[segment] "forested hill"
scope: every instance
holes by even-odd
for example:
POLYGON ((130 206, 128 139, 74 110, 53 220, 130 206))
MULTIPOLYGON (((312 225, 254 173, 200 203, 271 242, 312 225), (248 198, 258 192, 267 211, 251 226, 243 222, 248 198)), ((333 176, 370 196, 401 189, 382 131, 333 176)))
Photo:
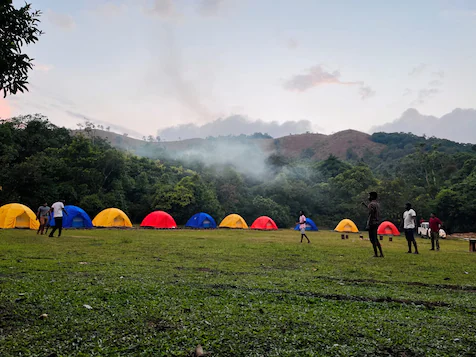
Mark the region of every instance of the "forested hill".
POLYGON ((230 142, 246 144, 257 146, 269 156, 277 154, 289 158, 307 158, 317 160, 323 160, 332 155, 343 160, 370 159, 376 156, 382 160, 397 159, 422 149, 426 151, 434 149, 443 152, 452 154, 460 152, 471 152, 476 145, 471 144, 457 143, 449 140, 432 137, 428 138, 407 133, 387 133, 379 132, 371 135, 353 130, 346 130, 329 135, 314 133, 291 135, 279 138, 272 138, 268 134, 256 133, 252 135, 226 136, 211 137, 206 139, 189 139, 178 141, 160 141, 160 137, 144 136, 142 140, 130 137, 126 134, 120 134, 90 126, 83 130, 74 132, 83 133, 87 136, 96 136, 107 140, 114 147, 131 152, 146 155, 157 155, 160 151, 178 155, 183 152, 208 150, 220 142, 230 142))
POLYGON ((366 153, 377 154, 383 150, 385 146, 371 140, 371 136, 367 134, 353 130, 348 130, 329 135, 314 133, 291 135, 279 138, 273 138, 266 134, 256 133, 252 135, 226 136, 211 137, 204 139, 199 138, 176 141, 162 141, 158 138, 150 136, 141 140, 111 132, 91 126, 80 132, 87 132, 91 136, 96 136, 106 139, 115 147, 139 154, 150 155, 161 150, 168 152, 172 155, 179 155, 183 152, 192 151, 208 151, 218 144, 231 142, 235 145, 249 145, 256 146, 267 155, 277 154, 292 158, 311 158, 317 160, 325 159, 331 154, 341 159, 345 159, 349 157, 363 157, 366 153))
POLYGON ((473 146, 460 144, 445 140, 419 137, 409 134, 393 134, 377 133, 371 136, 353 131, 347 131, 328 136, 317 134, 305 134, 276 139, 269 138, 262 134, 249 137, 213 138, 191 142, 161 143, 154 140, 136 141, 133 148, 125 135, 120 143, 112 137, 111 143, 99 136, 97 130, 87 130, 81 134, 72 135, 69 130, 57 127, 40 117, 21 117, 0 123, 0 204, 18 202, 26 204, 34 209, 43 201, 51 202, 60 198, 66 199, 68 204, 79 205, 92 216, 107 207, 121 207, 137 224, 152 210, 163 210, 171 213, 179 224, 184 224, 191 215, 201 211, 208 212, 218 220, 230 213, 239 213, 249 224, 260 215, 269 215, 282 228, 293 226, 298 211, 302 209, 322 227, 333 228, 343 218, 352 218, 363 231, 366 213, 360 204, 370 190, 379 191, 383 218, 398 224, 406 201, 412 202, 420 218, 427 218, 432 210, 442 218, 447 228, 453 231, 476 231, 476 153, 473 146), (114 149, 113 144, 128 150, 114 149))

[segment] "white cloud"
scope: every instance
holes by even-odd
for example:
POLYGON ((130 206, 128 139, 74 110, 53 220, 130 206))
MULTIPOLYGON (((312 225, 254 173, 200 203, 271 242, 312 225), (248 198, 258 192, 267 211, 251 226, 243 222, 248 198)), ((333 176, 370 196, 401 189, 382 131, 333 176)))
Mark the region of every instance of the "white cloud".
POLYGON ((47 17, 50 22, 56 26, 66 30, 70 30, 74 28, 76 24, 72 16, 68 14, 64 14, 55 12, 51 10, 48 10, 46 14, 47 17))
POLYGON ((102 4, 98 5, 95 11, 98 14, 104 16, 112 17, 120 15, 124 13, 127 9, 127 8, 126 4, 122 3, 118 3, 110 1, 109 1, 102 4))
POLYGON ((369 86, 362 85, 359 90, 360 96, 361 94, 361 99, 364 100, 371 97, 375 95, 376 92, 369 86))
POLYGON ((234 115, 229 117, 215 120, 211 122, 201 125, 197 125, 193 123, 169 127, 158 131, 158 135, 164 140, 170 141, 179 139, 204 138, 211 136, 217 136, 238 135, 242 134, 249 135, 253 134, 257 132, 266 133, 276 138, 292 134, 299 134, 308 131, 312 131, 312 126, 311 122, 307 120, 293 121, 289 121, 282 123, 274 122, 265 122, 261 120, 250 120, 249 118, 239 115, 234 115))
POLYGON ((201 15, 208 16, 217 14, 221 9, 223 6, 225 2, 225 0, 201 0, 199 4, 199 6, 198 10, 201 15))
POLYGON ((426 89, 422 89, 418 92, 418 96, 416 100, 411 103, 412 107, 414 105, 424 104, 427 100, 432 98, 441 92, 440 89, 436 88, 424 88, 426 89))
POLYGON ((438 87, 443 85, 443 82, 439 80, 433 80, 429 82, 429 86, 432 87, 438 87))
POLYGON ((440 117, 422 114, 414 109, 409 109, 404 112, 401 117, 391 122, 372 128, 369 132, 385 132, 389 133, 396 132, 410 132, 417 135, 435 136, 439 138, 444 138, 459 142, 476 144, 476 140, 474 133, 476 130, 476 109, 462 109, 458 108, 440 117))
POLYGON ((421 63, 415 67, 409 72, 409 76, 416 77, 423 73, 428 66, 427 64, 421 63))
POLYGON ((442 70, 438 71, 434 72, 433 71, 432 76, 437 78, 442 79, 445 77, 445 72, 442 70))
POLYGON ((369 86, 362 81, 355 81, 349 82, 340 80, 341 75, 339 70, 331 72, 324 70, 320 64, 309 69, 307 73, 293 76, 293 77, 284 83, 284 88, 291 91, 304 92, 314 87, 330 84, 359 86, 359 91, 362 101, 376 94, 375 91, 369 86))
POLYGON ((286 47, 289 49, 293 50, 299 47, 299 42, 294 38, 288 38, 286 42, 286 47))
POLYGON ((341 75, 338 70, 331 72, 324 70, 320 64, 309 69, 307 73, 303 74, 295 75, 284 84, 284 88, 288 90, 293 91, 303 92, 317 86, 328 84, 353 85, 359 84, 362 82, 344 82, 339 79, 341 75))
POLYGON ((43 64, 37 63, 39 64, 35 64, 33 69, 37 71, 44 72, 48 72, 54 69, 54 67, 53 65, 43 64))
POLYGON ((163 18, 167 18, 174 17, 177 15, 177 11, 173 0, 154 0, 153 2, 153 6, 150 10, 150 12, 159 16, 163 18))

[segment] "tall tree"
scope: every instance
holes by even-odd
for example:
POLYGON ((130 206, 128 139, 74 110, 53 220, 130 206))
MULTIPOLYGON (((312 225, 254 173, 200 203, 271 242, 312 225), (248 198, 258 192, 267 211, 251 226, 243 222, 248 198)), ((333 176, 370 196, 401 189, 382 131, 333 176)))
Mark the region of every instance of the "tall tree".
POLYGON ((20 91, 28 90, 27 85, 28 72, 32 69, 33 65, 32 63, 33 59, 26 54, 22 52, 22 47, 36 42, 43 31, 38 29, 39 19, 41 12, 32 10, 31 5, 27 3, 18 9, 15 9, 11 0, 4 0, 0 2, 0 91, 3 91, 5 97, 9 94, 15 94, 20 91))

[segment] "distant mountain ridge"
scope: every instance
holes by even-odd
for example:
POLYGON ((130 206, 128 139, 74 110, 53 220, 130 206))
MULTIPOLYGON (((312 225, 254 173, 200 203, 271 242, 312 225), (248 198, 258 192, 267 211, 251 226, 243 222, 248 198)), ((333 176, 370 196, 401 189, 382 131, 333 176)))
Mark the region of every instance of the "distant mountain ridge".
POLYGON ((162 149, 168 152, 176 152, 200 150, 213 150, 214 145, 218 142, 224 143, 228 142, 257 145, 266 155, 278 154, 290 158, 306 158, 318 160, 326 159, 330 154, 342 159, 361 158, 367 153, 378 155, 386 146, 380 143, 374 142, 369 134, 353 130, 345 130, 329 135, 313 133, 290 135, 274 139, 270 138, 230 137, 220 137, 204 139, 199 138, 176 141, 152 142, 131 138, 126 135, 122 135, 107 131, 95 129, 91 134, 105 139, 118 148, 138 153, 146 146, 150 148, 162 149))
POLYGON ((476 144, 476 109, 462 109, 458 108, 447 114, 439 118, 435 116, 421 114, 418 110, 412 108, 405 111, 401 117, 390 123, 378 126, 372 128, 370 132, 385 132, 390 133, 395 132, 412 133, 421 136, 425 135, 429 137, 433 136, 439 138, 443 138, 462 143, 469 143, 476 144))

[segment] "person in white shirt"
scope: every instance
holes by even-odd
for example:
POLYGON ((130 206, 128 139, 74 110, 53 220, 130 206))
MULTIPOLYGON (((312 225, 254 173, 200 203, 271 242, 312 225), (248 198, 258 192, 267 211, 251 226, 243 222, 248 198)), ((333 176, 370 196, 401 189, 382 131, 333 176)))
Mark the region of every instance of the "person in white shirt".
POLYGON ((60 201, 54 203, 51 207, 50 212, 52 212, 55 224, 50 234, 49 233, 49 237, 53 237, 53 235, 58 228, 58 237, 60 237, 62 232, 63 218, 63 213, 67 215, 68 214, 64 206, 64 200, 60 200, 60 201))
POLYGON ((406 209, 403 215, 403 226, 408 245, 408 253, 412 253, 412 242, 415 250, 414 254, 419 254, 416 241, 414 236, 414 232, 416 225, 416 212, 412 208, 411 203, 406 203, 405 208, 406 209))

